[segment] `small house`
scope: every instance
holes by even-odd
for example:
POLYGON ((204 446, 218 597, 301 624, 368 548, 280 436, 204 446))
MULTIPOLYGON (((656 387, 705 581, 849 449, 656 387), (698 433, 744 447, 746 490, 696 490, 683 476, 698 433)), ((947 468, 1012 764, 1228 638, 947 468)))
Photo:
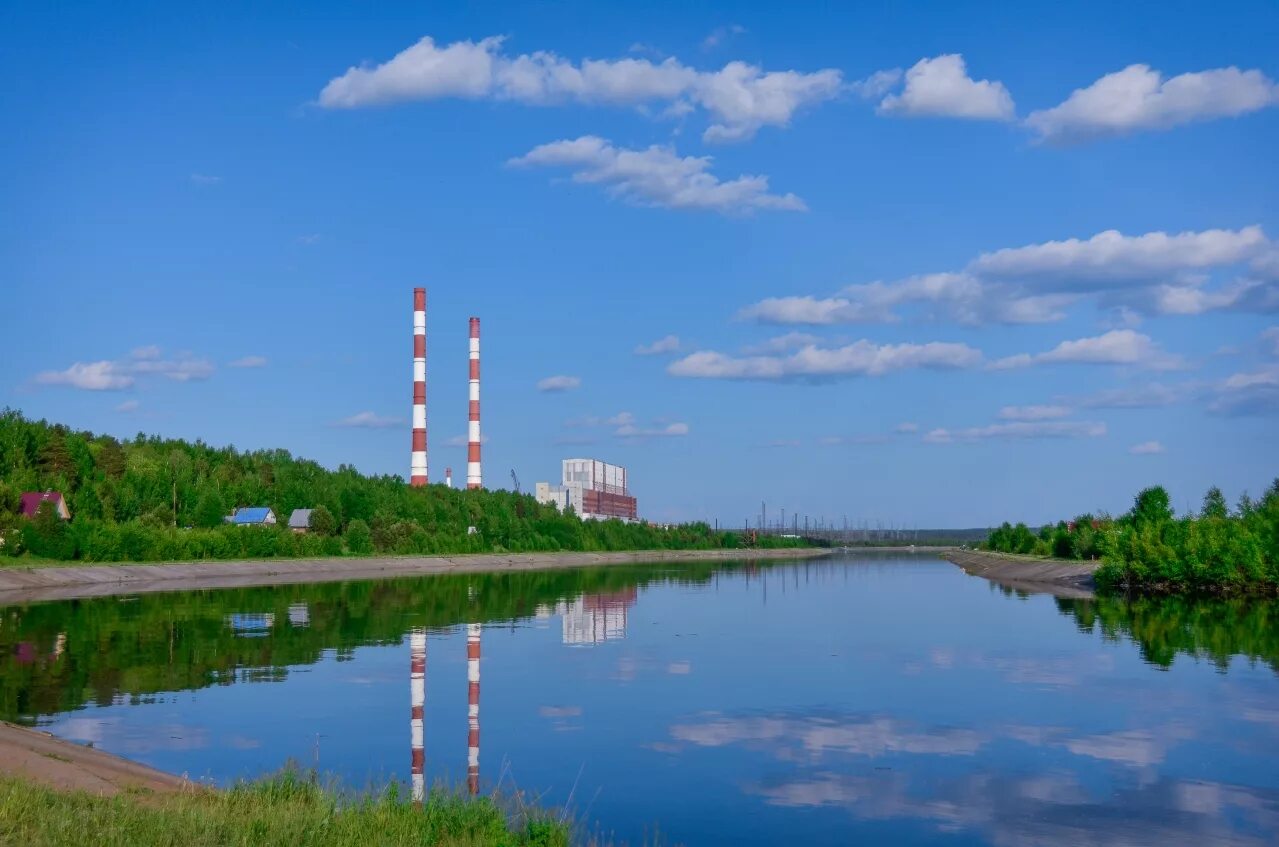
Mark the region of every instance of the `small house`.
POLYGON ((304 534, 311 529, 312 509, 303 509, 299 508, 294 510, 291 514, 288 523, 289 528, 293 533, 304 534))
POLYGON ((239 526, 273 526, 277 524, 277 519, 272 509, 268 507, 243 507, 236 510, 229 520, 231 524, 239 526))
POLYGON ((45 492, 24 492, 21 496, 21 515, 34 519, 41 506, 46 503, 51 504, 60 518, 64 520, 70 520, 70 512, 65 500, 60 492, 49 491, 45 492))

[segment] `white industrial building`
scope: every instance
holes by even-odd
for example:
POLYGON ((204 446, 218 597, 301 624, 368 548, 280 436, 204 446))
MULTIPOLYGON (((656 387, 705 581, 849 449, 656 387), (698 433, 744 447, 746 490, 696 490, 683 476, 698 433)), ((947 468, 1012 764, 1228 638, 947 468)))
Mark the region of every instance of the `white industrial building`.
POLYGON ((624 467, 589 458, 571 458, 562 461, 562 479, 559 485, 543 482, 536 483, 535 495, 539 502, 555 504, 562 512, 571 506, 578 515, 585 519, 619 519, 628 522, 638 520, 636 499, 630 495, 627 485, 627 473, 624 467))

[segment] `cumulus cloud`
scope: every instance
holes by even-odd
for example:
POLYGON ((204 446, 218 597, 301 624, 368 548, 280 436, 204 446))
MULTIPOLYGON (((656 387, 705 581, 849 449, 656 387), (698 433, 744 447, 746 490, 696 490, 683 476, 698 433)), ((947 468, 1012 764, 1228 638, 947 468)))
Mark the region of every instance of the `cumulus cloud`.
POLYGON ((228 363, 230 367, 239 368, 258 368, 265 367, 269 361, 265 357, 257 355, 248 355, 228 363))
POLYGON ((799 332, 790 332, 744 348, 745 353, 754 355, 782 353, 799 348, 819 344, 821 339, 811 334, 799 332))
POLYGON ((76 362, 64 370, 41 372, 35 376, 34 382, 41 385, 62 386, 85 390, 122 390, 132 388, 140 377, 158 376, 172 381, 183 382, 202 380, 212 375, 214 368, 208 360, 183 353, 168 359, 162 358, 160 348, 153 346, 135 348, 127 358, 119 360, 104 360, 87 363, 76 362))
POLYGON ((581 378, 574 376, 560 375, 556 375, 539 380, 536 386, 538 391, 545 392, 563 392, 579 388, 581 384, 581 378))
POLYGON ((862 340, 837 348, 824 348, 811 344, 787 355, 736 357, 713 351, 699 351, 671 363, 667 372, 677 377, 733 379, 782 380, 802 379, 813 380, 861 376, 878 376, 898 370, 922 368, 954 369, 975 367, 983 360, 980 351, 961 343, 890 344, 879 345, 867 340, 862 340))
POLYGON ((1255 371, 1235 373, 1211 389, 1211 399, 1207 408, 1211 413, 1230 417, 1279 415, 1279 366, 1270 366, 1255 371))
POLYGON ((1161 130, 1193 122, 1247 114, 1279 103, 1279 86, 1258 70, 1241 71, 1237 66, 1183 74, 1170 78, 1144 64, 1135 64, 1102 77, 1088 87, 1075 90, 1066 101, 1052 108, 1031 113, 1025 123, 1045 141, 1068 142, 1122 135, 1142 130, 1161 130))
POLYGON ((712 157, 678 156, 672 148, 656 145, 640 150, 619 148, 596 136, 583 136, 573 140, 561 140, 538 146, 523 156, 512 159, 507 164, 518 166, 570 167, 575 182, 602 185, 613 195, 635 204, 675 209, 714 211, 727 214, 748 214, 757 210, 805 211, 804 202, 793 194, 769 194, 768 177, 745 175, 724 182, 709 173, 712 157))
POLYGON ((995 251, 981 255, 971 263, 970 270, 986 278, 999 279, 1030 279, 1072 290, 1104 289, 1116 282, 1146 282, 1189 271, 1198 271, 1242 262, 1259 254, 1269 243, 1260 226, 1250 226, 1236 231, 1218 229, 1169 235, 1163 232, 1153 232, 1138 236, 1126 236, 1115 230, 1104 231, 1084 240, 1075 238, 995 251))
POLYGON ((764 72, 760 67, 739 61, 730 62, 717 71, 700 71, 671 58, 658 62, 633 57, 575 63, 547 50, 512 56, 502 53, 503 37, 438 45, 429 35, 381 65, 353 67, 329 82, 320 93, 318 103, 325 108, 351 108, 405 101, 449 98, 502 100, 542 106, 572 102, 591 105, 636 106, 665 101, 678 112, 701 108, 713 121, 703 134, 707 141, 734 141, 749 138, 763 126, 785 127, 800 109, 838 96, 843 80, 838 70, 764 72))
POLYGON ((370 411, 364 411, 332 423, 334 427, 353 428, 367 428, 374 429, 399 427, 405 424, 404 419, 396 416, 383 416, 370 411))
POLYGON ((34 381, 42 385, 57 385, 86 390, 122 390, 132 387, 136 381, 132 375, 120 369, 118 363, 110 361, 99 361, 88 363, 75 363, 61 371, 47 371, 37 374, 34 381))
POLYGON ((905 86, 902 93, 886 96, 877 108, 884 114, 910 116, 939 116, 972 119, 995 120, 1010 120, 1015 114, 1013 99, 1003 84, 997 81, 971 79, 968 75, 964 59, 960 54, 948 54, 922 59, 905 72, 905 86))
POLYGON ((1018 368, 1041 364, 1070 363, 1128 365, 1154 369, 1169 369, 1181 366, 1181 359, 1164 351, 1148 336, 1129 329, 1110 331, 1099 336, 1064 341, 1051 350, 1037 354, 1019 354, 994 361, 989 367, 998 370, 1018 368))
POLYGON ((998 413, 999 418, 1006 420, 1039 421, 1056 419, 1069 416, 1072 412, 1072 408, 1061 405, 1029 405, 1027 406, 1004 406, 998 413))
POLYGON ((1003 440, 1087 438, 1104 436, 1107 431, 1106 424, 1098 422, 1057 421, 1014 421, 956 430, 942 428, 934 429, 924 435, 923 442, 937 444, 991 440, 1003 440))
POLYGON ((1164 447, 1159 441, 1153 440, 1136 444, 1129 448, 1129 453, 1136 455, 1145 455, 1160 454, 1166 452, 1164 447))
POLYGON ((634 354, 643 356, 664 354, 678 351, 680 347, 680 340, 678 336, 672 334, 663 337, 655 341, 650 344, 637 346, 634 350, 634 354))
POLYGON ((1152 232, 1132 237, 1111 229, 1085 239, 1072 238, 992 251, 978 255, 963 270, 916 275, 889 282, 879 281, 848 286, 829 297, 806 295, 767 298, 739 310, 739 318, 780 325, 824 325, 896 322, 908 314, 925 320, 950 321, 967 325, 1048 323, 1065 319, 1071 307, 1089 298, 1111 314, 1118 312, 1130 326, 1144 315, 1191 315, 1223 310, 1263 313, 1279 313, 1279 272, 1273 281, 1258 270, 1276 248, 1258 225, 1234 230, 1217 229, 1176 233, 1152 232), (1213 287, 1211 275, 1246 265, 1248 275, 1213 287))

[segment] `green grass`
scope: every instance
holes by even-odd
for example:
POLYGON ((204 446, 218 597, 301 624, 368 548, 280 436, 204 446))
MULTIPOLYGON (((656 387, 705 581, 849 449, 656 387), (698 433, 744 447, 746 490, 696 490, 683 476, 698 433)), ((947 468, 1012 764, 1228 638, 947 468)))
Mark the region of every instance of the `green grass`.
POLYGON ((402 796, 396 788, 354 797, 344 796, 292 771, 279 776, 221 791, 202 789, 172 794, 133 791, 109 798, 78 792, 64 792, 8 776, 0 777, 0 844, 101 846, 165 845, 348 845, 352 847, 408 844, 444 847, 568 847, 571 827, 543 811, 520 807, 512 814, 492 798, 469 798, 458 793, 435 791, 419 806, 402 796))

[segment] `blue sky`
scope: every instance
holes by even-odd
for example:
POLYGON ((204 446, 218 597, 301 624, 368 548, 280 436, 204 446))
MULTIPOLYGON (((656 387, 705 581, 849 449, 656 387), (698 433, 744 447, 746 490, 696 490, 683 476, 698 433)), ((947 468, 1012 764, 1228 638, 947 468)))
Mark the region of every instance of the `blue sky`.
POLYGON ((562 457, 584 454, 625 464, 645 516, 739 521, 768 510, 930 527, 1047 520, 1089 509, 1123 510, 1137 487, 1162 482, 1182 508, 1212 484, 1256 494, 1279 472, 1279 234, 1279 8, 1272 3, 1138 4, 864 4, 806 9, 767 4, 618 6, 545 3, 283 7, 260 4, 13 6, 0 10, 0 273, 5 293, 0 403, 77 427, 128 435, 140 430, 252 448, 280 446, 329 465, 408 475, 412 286, 428 287, 428 414, 431 479, 464 472, 466 318, 483 318, 485 477, 490 486, 555 478, 562 457))

